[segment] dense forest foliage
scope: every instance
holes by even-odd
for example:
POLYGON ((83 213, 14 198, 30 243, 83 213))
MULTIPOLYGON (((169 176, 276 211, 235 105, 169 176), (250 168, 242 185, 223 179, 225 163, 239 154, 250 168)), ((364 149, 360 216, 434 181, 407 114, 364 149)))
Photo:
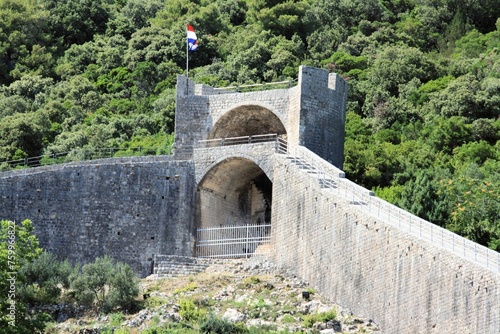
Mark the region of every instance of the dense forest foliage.
POLYGON ((349 95, 344 168, 349 179, 375 191, 377 195, 422 217, 500 251, 500 7, 497 0, 214 0, 37 0, 0 0, 0 162, 43 154, 70 151, 77 148, 119 147, 125 149, 136 146, 154 147, 161 154, 172 140, 176 75, 185 72, 186 23, 193 25, 199 38, 199 50, 190 57, 190 76, 197 82, 217 86, 266 82, 295 78, 300 64, 325 68, 341 74, 349 83, 349 95))

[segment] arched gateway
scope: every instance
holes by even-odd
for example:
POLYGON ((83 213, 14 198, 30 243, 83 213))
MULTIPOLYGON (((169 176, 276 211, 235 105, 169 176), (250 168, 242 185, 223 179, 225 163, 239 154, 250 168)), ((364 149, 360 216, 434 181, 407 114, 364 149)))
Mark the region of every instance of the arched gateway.
POLYGON ((196 183, 194 231, 196 245, 195 254, 201 256, 240 257, 253 253, 257 246, 270 240, 273 193, 273 157, 280 140, 286 140, 288 145, 303 145, 341 169, 343 160, 344 124, 346 83, 337 76, 315 68, 301 67, 297 86, 291 88, 243 93, 225 91, 202 85, 197 85, 182 76, 178 77, 176 120, 176 155, 194 160, 195 165, 196 183))

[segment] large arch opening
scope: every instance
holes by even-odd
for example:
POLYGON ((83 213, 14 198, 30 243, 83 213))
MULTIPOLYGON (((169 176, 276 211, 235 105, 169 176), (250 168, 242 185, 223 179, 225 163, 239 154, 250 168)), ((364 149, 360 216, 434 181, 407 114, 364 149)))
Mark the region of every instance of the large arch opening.
POLYGON ((197 188, 197 206, 196 215, 197 243, 196 256, 209 256, 218 254, 218 257, 239 257, 253 253, 263 240, 270 237, 270 233, 272 198, 272 182, 260 167, 252 161, 244 158, 235 157, 223 161, 215 166, 203 177, 197 188), (218 240, 219 244, 209 247, 206 243, 200 247, 200 239, 206 240, 218 240), (220 240, 230 239, 234 241, 230 245, 220 240), (199 232, 208 233, 206 237, 201 237, 199 232))
POLYGON ((275 134, 282 135, 286 134, 286 130, 281 121, 273 112, 261 106, 253 105, 243 105, 235 108, 228 112, 219 119, 209 134, 207 139, 225 138, 245 136, 250 136, 268 134, 275 134))

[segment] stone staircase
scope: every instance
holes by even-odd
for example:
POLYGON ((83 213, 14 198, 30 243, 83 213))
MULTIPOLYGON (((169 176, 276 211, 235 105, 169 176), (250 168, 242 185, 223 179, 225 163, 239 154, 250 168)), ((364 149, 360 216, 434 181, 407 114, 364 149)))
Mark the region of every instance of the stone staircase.
POLYGON ((195 275, 204 271, 212 261, 210 259, 206 259, 183 256, 171 255, 156 255, 154 261, 153 275, 157 277, 175 277, 184 276, 195 275))
POLYGON ((321 188, 328 188, 333 189, 338 188, 333 178, 327 175, 312 164, 305 160, 299 157, 287 156, 286 160, 289 160, 292 164, 296 165, 300 169, 317 178, 321 188))

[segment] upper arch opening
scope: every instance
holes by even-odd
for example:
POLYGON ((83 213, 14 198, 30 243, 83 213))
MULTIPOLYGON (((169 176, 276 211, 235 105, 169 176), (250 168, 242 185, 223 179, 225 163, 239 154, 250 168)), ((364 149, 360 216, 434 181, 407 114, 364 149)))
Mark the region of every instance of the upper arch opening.
POLYGON ((281 135, 286 134, 286 130, 280 119, 272 112, 266 108, 256 105, 243 105, 235 108, 228 112, 219 119, 208 136, 208 139, 224 138, 259 135, 266 134, 276 134, 281 135))

